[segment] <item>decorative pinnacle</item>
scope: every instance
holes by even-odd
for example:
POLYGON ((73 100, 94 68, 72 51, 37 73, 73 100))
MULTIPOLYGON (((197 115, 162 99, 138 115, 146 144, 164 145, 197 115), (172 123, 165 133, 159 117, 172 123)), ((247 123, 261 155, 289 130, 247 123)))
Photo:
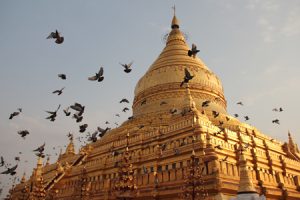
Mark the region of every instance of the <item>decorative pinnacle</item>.
POLYGON ((174 29, 179 29, 179 22, 177 18, 176 19, 175 11, 176 13, 175 4, 172 8, 174 12, 174 15, 172 21, 171 28, 174 29))

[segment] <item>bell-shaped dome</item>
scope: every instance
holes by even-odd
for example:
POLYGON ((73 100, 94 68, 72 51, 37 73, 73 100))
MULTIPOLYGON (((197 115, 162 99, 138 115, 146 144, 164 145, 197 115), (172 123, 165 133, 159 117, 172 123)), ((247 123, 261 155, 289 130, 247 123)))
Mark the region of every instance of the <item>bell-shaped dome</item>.
POLYGON ((210 101, 209 106, 203 109, 214 110, 221 113, 226 113, 226 101, 223 92, 223 88, 219 79, 203 62, 200 58, 187 56, 189 48, 182 33, 179 28, 179 22, 175 15, 174 15, 171 26, 172 29, 168 36, 165 48, 163 50, 157 59, 150 67, 146 73, 138 82, 135 88, 135 95, 133 105, 133 115, 136 116, 147 114, 168 112, 170 109, 175 108, 180 110, 183 106, 184 99, 186 94, 185 90, 186 86, 179 87, 185 76, 184 70, 186 67, 194 78, 189 81, 189 88, 192 96, 197 108, 201 110, 203 101, 210 101))

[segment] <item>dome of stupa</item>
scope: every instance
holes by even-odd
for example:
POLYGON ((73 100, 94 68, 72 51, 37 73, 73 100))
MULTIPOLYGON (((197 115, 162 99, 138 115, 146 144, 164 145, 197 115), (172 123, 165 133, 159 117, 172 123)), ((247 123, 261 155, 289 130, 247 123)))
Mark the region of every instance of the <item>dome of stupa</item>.
POLYGON ((185 74, 184 69, 187 68, 188 70, 194 77, 189 83, 189 88, 194 101, 198 109, 206 109, 212 110, 226 114, 226 100, 224 96, 222 84, 219 79, 205 64, 199 57, 192 57, 188 56, 188 51, 190 48, 186 42, 183 34, 179 28, 179 22, 175 15, 174 15, 171 26, 172 30, 170 32, 166 41, 166 46, 158 57, 138 82, 135 88, 135 95, 133 105, 133 116, 136 116, 152 114, 157 114, 170 111, 168 110, 175 108, 180 110, 183 106, 184 99, 186 94, 186 86, 184 85, 180 88, 180 84, 183 80, 185 74), (202 108, 202 101, 210 101, 210 107, 202 108))

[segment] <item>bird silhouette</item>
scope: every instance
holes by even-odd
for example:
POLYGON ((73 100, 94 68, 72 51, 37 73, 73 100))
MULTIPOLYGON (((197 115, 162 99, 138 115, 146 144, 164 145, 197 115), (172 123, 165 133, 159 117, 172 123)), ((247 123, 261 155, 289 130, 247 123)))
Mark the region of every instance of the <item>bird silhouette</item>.
POLYGON ((145 105, 147 101, 145 98, 141 103, 141 105, 145 105))
POLYGON ((56 111, 45 111, 51 115, 45 119, 48 119, 53 122, 53 120, 54 122, 57 116, 57 112, 59 109, 61 105, 59 103, 58 109, 57 107, 56 111))
POLYGON ((244 104, 240 101, 236 103, 238 104, 236 105, 240 105, 243 106, 244 104))
POLYGON ((170 112, 173 116, 173 114, 177 113, 177 109, 176 108, 172 108, 171 110, 170 108, 170 112))
POLYGON ((88 80, 95 81, 97 80, 99 82, 103 81, 104 77, 103 74, 104 72, 103 67, 100 67, 100 69, 98 73, 95 74, 97 75, 88 78, 88 80))
POLYGON ((185 73, 184 80, 181 82, 180 87, 182 87, 184 83, 188 83, 192 78, 193 80, 194 75, 193 77, 188 70, 186 69, 188 68, 183 69, 185 70, 185 73))
POLYGON ((68 107, 62 111, 64 112, 66 116, 70 116, 71 112, 69 112, 69 108, 71 107, 68 107))
POLYGON ((278 112, 278 109, 277 108, 273 108, 272 111, 277 112, 278 112))
POLYGON ((57 95, 61 95, 63 91, 65 88, 66 87, 61 88, 60 90, 56 90, 51 93, 56 94, 57 92, 57 95))
POLYGON ((124 72, 129 73, 130 73, 132 69, 131 68, 131 67, 133 63, 133 61, 128 64, 124 64, 120 63, 120 65, 121 65, 125 68, 124 71, 124 72))
POLYGON ((234 114, 234 118, 235 116, 236 118, 240 116, 238 114, 234 114))
POLYGON ((21 137, 25 139, 26 135, 29 135, 29 131, 27 130, 20 130, 22 131, 18 131, 18 133, 21 137))
POLYGON ((16 171, 15 170, 17 169, 18 165, 15 165, 15 166, 11 168, 7 168, 7 170, 0 173, 3 174, 8 174, 12 175, 12 176, 16 174, 16 171))
POLYGON ((125 98, 124 98, 118 103, 129 103, 129 101, 125 98))
POLYGON ((196 55, 200 50, 197 50, 197 46, 194 44, 192 44, 192 46, 191 50, 188 50, 188 56, 191 56, 189 57, 193 56, 194 59, 196 55))
POLYGON ((100 134, 99 133, 99 137, 103 137, 110 129, 109 127, 106 127, 106 129, 102 129, 101 127, 97 127, 97 131, 98 130, 100 134))
POLYGON ((123 108, 122 112, 130 111, 128 110, 130 109, 126 107, 124 108, 123 108))
POLYGON ((78 123, 82 121, 83 120, 83 116, 79 116, 76 112, 74 115, 73 113, 73 118, 77 119, 76 120, 76 123, 78 123))
POLYGON ((283 108, 281 106, 279 109, 279 112, 282 112, 283 110, 283 108))
POLYGON ((79 128, 79 132, 81 133, 85 132, 87 127, 88 127, 88 124, 82 124, 84 125, 80 125, 79 128))
POLYGON ((40 146, 34 150, 32 151, 37 152, 43 153, 42 152, 44 151, 45 147, 45 141, 44 144, 40 146))
POLYGON ((5 163, 4 160, 3 156, 1 156, 0 167, 4 166, 5 163))
POLYGON ((106 124, 110 124, 107 120, 105 123, 106 124))
POLYGON ((272 123, 275 123, 279 125, 280 123, 279 119, 274 119, 276 120, 272 120, 272 123))
POLYGON ((9 118, 10 120, 17 116, 22 112, 22 108, 18 108, 18 111, 16 112, 11 113, 9 118))
POLYGON ((227 160, 229 156, 227 155, 221 160, 223 161, 227 161, 227 160))
POLYGON ((215 111, 212 111, 212 113, 215 119, 216 118, 219 116, 219 112, 215 111))
POLYGON ((62 37, 60 33, 56 30, 55 32, 51 32, 49 36, 48 35, 47 39, 57 39, 54 41, 58 44, 62 44, 64 41, 64 37, 62 37))
POLYGON ((213 148, 216 148, 220 150, 222 150, 224 149, 220 146, 222 145, 217 145, 213 148))
POLYGON ((248 121, 250 118, 248 116, 244 116, 245 121, 248 121))
POLYGON ((212 101, 207 100, 203 102, 202 103, 202 107, 208 107, 211 102, 212 101))
POLYGON ((62 80, 66 80, 66 75, 64 74, 58 74, 58 77, 62 79, 62 80))
POLYGON ((165 105, 168 103, 164 101, 162 101, 161 103, 160 101, 160 106, 165 105))
POLYGON ((119 114, 115 114, 115 116, 120 117, 120 115, 119 114))

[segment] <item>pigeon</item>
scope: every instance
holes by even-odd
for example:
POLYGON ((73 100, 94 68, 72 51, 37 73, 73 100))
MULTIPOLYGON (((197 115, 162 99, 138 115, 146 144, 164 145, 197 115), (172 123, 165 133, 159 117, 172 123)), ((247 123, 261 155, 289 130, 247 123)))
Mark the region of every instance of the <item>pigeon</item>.
POLYGON ((170 108, 170 112, 172 115, 176 113, 177 111, 177 109, 175 108, 171 109, 170 108))
POLYGON ((83 116, 79 116, 76 112, 76 114, 73 114, 73 118, 75 118, 77 123, 81 122, 83 120, 83 116))
POLYGON ((214 133, 214 136, 218 136, 217 135, 222 133, 225 129, 224 128, 220 128, 220 130, 218 132, 214 133))
POLYGON ((107 120, 105 123, 106 124, 110 124, 107 120))
POLYGON ((240 116, 238 114, 234 114, 234 118, 235 116, 236 118, 240 116))
POLYGON ((142 105, 146 104, 147 100, 145 99, 141 102, 141 106, 142 105))
POLYGON ((237 105, 239 105, 243 106, 243 104, 240 100, 238 103, 237 101, 237 105))
POLYGON ((69 112, 69 108, 71 107, 68 107, 62 111, 64 112, 66 116, 70 116, 71 112, 69 112))
POLYGON ((29 131, 27 130, 20 130, 22 131, 18 131, 18 133, 21 137, 25 139, 26 135, 29 135, 29 131))
POLYGON ((35 155, 39 157, 44 158, 45 156, 43 152, 39 152, 35 154, 35 155))
POLYGON ((14 118, 13 117, 17 116, 22 112, 22 108, 18 108, 18 112, 15 112, 11 113, 9 118, 10 120, 14 118))
POLYGON ((129 101, 125 98, 124 98, 118 103, 129 103, 129 101))
POLYGON ((42 153, 44 151, 45 145, 45 141, 44 144, 38 147, 37 149, 33 150, 34 151, 42 153))
POLYGON ((279 109, 279 112, 282 112, 283 110, 281 106, 279 109))
POLYGON ((217 145, 213 148, 216 148, 220 150, 224 149, 219 145, 217 145))
POLYGON ((115 116, 120 117, 120 115, 119 114, 115 114, 115 116))
POLYGON ((57 39, 54 41, 58 44, 62 44, 64 41, 64 36, 63 38, 57 30, 55 32, 51 32, 49 36, 48 35, 47 39, 57 39))
POLYGON ((8 174, 12 175, 12 176, 16 174, 15 170, 17 169, 18 165, 15 165, 15 166, 11 168, 6 168, 8 169, 0 174, 8 174))
POLYGON ((53 120, 54 122, 57 115, 57 112, 59 109, 61 105, 59 103, 58 109, 57 107, 56 111, 45 111, 51 115, 45 119, 48 119, 53 122, 53 120))
POLYGON ((227 161, 228 157, 228 155, 227 155, 221 160, 223 161, 227 161))
POLYGON ((221 126, 225 123, 223 121, 219 121, 219 126, 221 126))
POLYGON ((182 87, 184 83, 188 83, 194 76, 193 77, 187 69, 186 67, 185 69, 185 73, 184 80, 181 82, 180 87, 182 87))
POLYGON ((225 117, 228 122, 229 120, 231 119, 227 116, 225 117))
POLYGON ((160 106, 165 105, 168 103, 164 101, 163 100, 160 104, 160 106))
POLYGON ((88 126, 88 124, 82 124, 84 125, 80 125, 79 128, 80 129, 79 132, 84 133, 82 132, 86 132, 85 131, 88 126))
POLYGON ((124 108, 123 108, 122 112, 130 111, 128 110, 130 109, 126 107, 124 108))
POLYGON ((66 75, 64 74, 58 74, 58 77, 62 79, 62 80, 66 80, 66 75))
POLYGON ((108 127, 105 129, 103 129, 99 127, 97 127, 97 130, 100 132, 99 137, 103 137, 107 132, 108 131, 111 129, 108 127))
POLYGON ((246 122, 247 121, 250 119, 248 116, 244 116, 246 122))
POLYGON ((120 65, 121 65, 125 68, 124 71, 124 72, 129 73, 130 73, 132 69, 131 68, 131 67, 133 63, 133 61, 128 64, 124 64, 120 63, 120 65))
POLYGON ((104 77, 103 74, 104 72, 103 67, 100 67, 100 69, 98 73, 95 74, 97 75, 88 78, 88 80, 95 81, 97 80, 99 82, 103 81, 104 77))
POLYGON ((188 50, 188 56, 191 56, 189 57, 193 56, 194 59, 196 55, 200 50, 197 50, 197 46, 194 44, 192 44, 192 49, 190 50, 188 50))
MULTIPOLYGON (((69 107, 79 112, 75 114, 79 117, 82 116, 83 112, 84 112, 85 106, 82 106, 82 105, 78 103, 74 103, 74 105, 72 105, 69 107)), ((76 118, 74 115, 72 116, 75 118, 76 118)))
POLYGON ((279 119, 274 119, 276 120, 272 120, 272 123, 275 123, 279 125, 280 124, 279 119))
POLYGON ((92 135, 88 140, 94 142, 98 141, 97 140, 97 137, 98 131, 95 131, 92 135))
POLYGON ((202 107, 208 107, 211 102, 212 101, 207 100, 202 103, 202 107))
POLYGON ((73 139, 73 134, 69 132, 67 136, 69 139, 73 139))
POLYGON ((219 116, 219 112, 215 111, 212 111, 212 113, 215 119, 216 118, 219 116))
POLYGON ((127 118, 129 119, 127 120, 131 120, 135 117, 131 116, 127 118))
POLYGON ((279 111, 277 110, 279 109, 275 108, 273 109, 272 110, 272 111, 277 112, 279 111))
POLYGON ((15 157, 15 159, 14 157, 15 161, 20 161, 20 157, 15 157))
POLYGON ((180 151, 179 149, 174 149, 174 151, 175 155, 179 155, 180 151))
POLYGON ((61 95, 65 87, 61 88, 60 90, 56 90, 51 93, 55 94, 57 93, 57 95, 61 95))
POLYGON ((4 159, 2 155, 1 158, 0 167, 4 166, 5 162, 4 163, 4 159))

